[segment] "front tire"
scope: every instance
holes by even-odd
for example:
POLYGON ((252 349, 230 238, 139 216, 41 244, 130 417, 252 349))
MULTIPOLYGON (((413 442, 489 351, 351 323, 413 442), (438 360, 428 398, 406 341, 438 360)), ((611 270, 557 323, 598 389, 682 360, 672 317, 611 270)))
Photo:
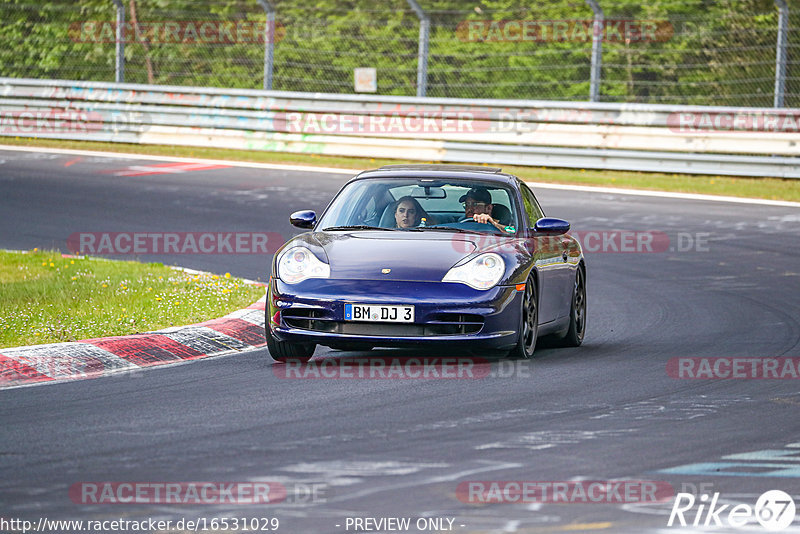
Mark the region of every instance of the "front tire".
POLYGON ((304 363, 311 359, 315 350, 316 345, 312 343, 296 343, 276 340, 272 335, 269 327, 265 327, 265 335, 270 356, 276 361, 280 362, 293 361, 297 361, 304 363))
POLYGON ((538 308, 537 291, 536 284, 531 276, 526 282, 525 292, 522 301, 520 315, 519 338, 517 345, 509 352, 509 358, 516 359, 528 359, 532 358, 534 353, 538 335, 538 308))

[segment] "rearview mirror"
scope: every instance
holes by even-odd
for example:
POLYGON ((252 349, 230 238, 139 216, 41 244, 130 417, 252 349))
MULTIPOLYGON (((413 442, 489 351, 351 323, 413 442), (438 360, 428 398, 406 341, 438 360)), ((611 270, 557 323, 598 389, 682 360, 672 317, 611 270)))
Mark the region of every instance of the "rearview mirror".
POLYGON ((439 199, 443 199, 447 197, 446 191, 442 187, 430 185, 426 185, 422 186, 416 186, 408 195, 416 198, 439 199))
POLYGON ((562 219, 548 217, 544 217, 537 221, 534 228, 535 235, 560 235, 564 234, 570 230, 570 223, 562 219))
POLYGON ((313 228, 316 223, 316 215, 314 211, 308 210, 304 210, 295 212, 290 215, 290 222, 293 226, 304 229, 308 229, 313 228))

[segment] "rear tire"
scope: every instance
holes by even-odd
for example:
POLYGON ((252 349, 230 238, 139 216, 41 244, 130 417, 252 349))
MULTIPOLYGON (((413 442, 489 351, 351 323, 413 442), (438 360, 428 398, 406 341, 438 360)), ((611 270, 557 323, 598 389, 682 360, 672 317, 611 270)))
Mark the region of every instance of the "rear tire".
POLYGON ((297 361, 304 363, 311 359, 315 350, 316 345, 312 343, 300 343, 280 341, 274 339, 268 326, 265 330, 267 345, 270 355, 277 362, 297 361))
POLYGON ((518 343, 508 354, 509 358, 514 359, 528 359, 532 358, 534 353, 538 335, 538 308, 537 291, 536 284, 531 276, 526 282, 525 292, 522 300, 520 314, 519 337, 518 343))
POLYGON ((586 297, 586 280, 584 270, 580 265, 577 270, 573 292, 570 313, 570 323, 566 333, 558 342, 559 345, 565 347, 576 347, 581 345, 585 335, 587 302, 586 297))

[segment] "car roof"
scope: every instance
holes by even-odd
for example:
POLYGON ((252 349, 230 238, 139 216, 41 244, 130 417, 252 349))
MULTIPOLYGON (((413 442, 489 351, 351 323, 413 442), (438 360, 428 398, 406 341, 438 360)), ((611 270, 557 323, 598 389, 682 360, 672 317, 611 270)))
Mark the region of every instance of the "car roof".
POLYGON ((393 165, 385 165, 376 170, 382 171, 387 170, 426 170, 459 171, 482 172, 495 174, 501 172, 502 168, 485 166, 469 165, 441 164, 397 164, 393 165))
POLYGON ((451 178, 470 179, 486 181, 494 181, 509 184, 515 184, 520 180, 513 175, 503 173, 501 169, 496 167, 465 165, 431 164, 403 164, 399 165, 387 165, 377 169, 364 171, 358 174, 353 180, 372 178, 451 178))

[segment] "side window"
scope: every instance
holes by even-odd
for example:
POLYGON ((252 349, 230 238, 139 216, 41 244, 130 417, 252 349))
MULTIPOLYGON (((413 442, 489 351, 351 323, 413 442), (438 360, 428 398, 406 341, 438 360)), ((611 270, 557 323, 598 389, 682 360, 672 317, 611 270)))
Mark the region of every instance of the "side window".
POLYGON ((529 222, 529 227, 535 225, 536 221, 544 216, 544 215, 533 194, 528 187, 522 184, 521 189, 525 211, 529 222))
POLYGON ((542 218, 542 211, 536 201, 536 200, 530 190, 523 184, 520 188, 522 195, 522 202, 525 207, 525 214, 528 218, 528 226, 532 227, 538 220, 542 218))
POLYGON ((538 201, 533 193, 530 189, 526 189, 530 193, 533 204, 535 211, 537 214, 537 220, 546 216, 546 215, 538 202, 538 201))

